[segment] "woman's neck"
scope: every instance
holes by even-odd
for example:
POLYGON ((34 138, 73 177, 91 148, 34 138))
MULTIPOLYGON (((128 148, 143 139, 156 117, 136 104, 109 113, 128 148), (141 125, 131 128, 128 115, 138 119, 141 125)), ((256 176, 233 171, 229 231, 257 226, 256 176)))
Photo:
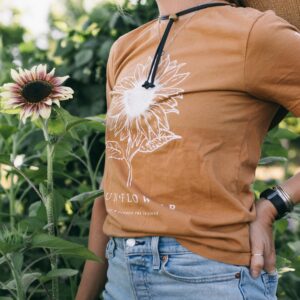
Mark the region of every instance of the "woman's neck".
POLYGON ((225 0, 156 0, 157 5, 159 10, 159 16, 173 14, 179 11, 198 5, 206 3, 217 2, 229 2, 225 0))

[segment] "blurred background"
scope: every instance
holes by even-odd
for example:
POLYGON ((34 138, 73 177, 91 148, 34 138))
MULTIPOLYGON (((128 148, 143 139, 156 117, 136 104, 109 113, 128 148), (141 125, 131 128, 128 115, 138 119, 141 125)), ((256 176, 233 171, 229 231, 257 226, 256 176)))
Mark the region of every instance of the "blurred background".
MULTIPOLYGON (((0 0, 0 85, 10 81, 10 68, 29 68, 40 63, 48 63, 48 70, 55 67, 58 75, 70 74, 67 84, 75 90, 74 101, 65 101, 62 105, 71 115, 81 117, 100 115, 106 113, 105 85, 106 64, 111 45, 120 36, 152 19, 157 17, 158 11, 154 0, 111 1, 91 0, 0 0)), ((80 128, 80 138, 72 136, 56 150, 54 179, 56 188, 56 216, 58 224, 58 234, 66 239, 87 245, 88 232, 91 213, 92 201, 72 202, 68 200, 77 194, 98 188, 103 174, 104 130, 94 126, 80 128)), ((266 136, 261 155, 261 160, 256 172, 256 180, 253 186, 256 198, 265 187, 278 183, 300 171, 300 120, 289 114, 281 123, 266 136)), ((45 226, 45 211, 38 202, 35 194, 17 174, 0 161, 0 224, 9 224, 11 213, 15 222, 30 229, 45 226)), ((300 300, 300 271, 299 208, 288 217, 274 223, 274 237, 276 242, 277 264, 280 274, 278 293, 278 299, 300 300)), ((39 134, 31 124, 27 129, 18 127, 19 122, 16 115, 0 115, 0 155, 19 155, 25 153, 27 158, 24 165, 24 171, 31 180, 38 184, 45 174, 45 155, 39 134), (20 136, 25 134, 27 138, 18 143, 20 136)), ((69 266, 79 271, 76 276, 60 279, 61 299, 74 299, 84 262, 84 260, 60 259, 60 266, 69 266)), ((10 272, 8 266, 2 264, 0 259, 0 282, 8 281, 10 272)), ((31 299, 48 299, 42 291, 36 290, 31 299)), ((0 286, 0 299, 9 299, 5 290, 0 286)), ((41 263, 35 266, 40 270, 47 269, 48 265, 41 263)), ((35 253, 27 256, 25 260, 30 261, 39 254, 35 253)))

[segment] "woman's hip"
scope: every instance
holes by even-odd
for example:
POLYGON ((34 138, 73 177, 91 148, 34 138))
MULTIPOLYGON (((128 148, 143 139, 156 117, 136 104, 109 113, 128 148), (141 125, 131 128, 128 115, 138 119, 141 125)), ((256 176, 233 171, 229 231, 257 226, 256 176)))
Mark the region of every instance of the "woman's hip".
POLYGON ((256 300, 275 300, 278 281, 278 274, 271 275, 263 271, 259 277, 255 279, 250 276, 249 267, 224 263, 207 258, 194 253, 183 246, 172 237, 160 236, 146 236, 137 238, 111 237, 108 241, 105 254, 109 264, 107 275, 108 279, 103 292, 103 300, 163 300, 180 300, 184 299, 189 300, 256 300))

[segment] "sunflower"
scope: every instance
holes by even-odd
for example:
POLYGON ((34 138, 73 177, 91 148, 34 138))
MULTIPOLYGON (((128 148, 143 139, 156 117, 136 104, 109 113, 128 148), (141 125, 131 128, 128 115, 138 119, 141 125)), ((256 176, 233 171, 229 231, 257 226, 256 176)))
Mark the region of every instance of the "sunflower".
POLYGON ((179 70, 186 63, 177 64, 177 60, 171 61, 169 53, 166 57, 162 57, 157 74, 157 85, 154 89, 146 90, 143 88, 141 83, 145 78, 150 67, 152 58, 149 56, 146 65, 138 64, 132 76, 126 77, 116 84, 112 92, 113 99, 111 106, 107 114, 107 125, 110 131, 114 131, 115 137, 120 136, 120 141, 126 141, 133 144, 138 145, 144 137, 148 141, 156 139, 160 135, 162 131, 169 131, 169 123, 167 117, 167 113, 179 113, 176 107, 178 100, 183 98, 183 89, 177 86, 189 75, 189 72, 180 74, 179 70))
POLYGON ((61 86, 69 76, 59 77, 54 77, 55 69, 54 67, 51 72, 47 73, 47 65, 41 65, 33 66, 30 70, 19 68, 18 72, 12 68, 11 72, 11 76, 14 81, 13 83, 7 83, 3 85, 3 90, 1 94, 5 110, 6 109, 11 109, 20 108, 20 119, 25 124, 27 117, 31 117, 32 122, 40 116, 45 119, 49 119, 51 112, 51 108, 53 103, 60 107, 60 101, 66 100, 72 98, 74 91, 70 88, 65 86, 61 86))

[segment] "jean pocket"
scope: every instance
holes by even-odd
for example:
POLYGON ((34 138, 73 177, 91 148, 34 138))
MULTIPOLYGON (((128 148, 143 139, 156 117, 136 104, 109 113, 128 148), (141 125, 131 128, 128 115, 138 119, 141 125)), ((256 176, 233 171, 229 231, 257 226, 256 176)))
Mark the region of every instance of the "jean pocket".
POLYGON ((270 273, 263 271, 261 275, 263 279, 267 293, 272 297, 274 297, 270 299, 277 299, 276 296, 277 289, 278 285, 279 275, 277 269, 275 272, 271 273, 270 273))
POLYGON ((174 254, 168 254, 163 256, 164 259, 161 268, 161 272, 171 278, 181 281, 189 282, 194 283, 213 283, 225 281, 236 280, 240 277, 240 273, 241 269, 240 266, 236 265, 227 264, 209 259, 198 255, 193 253, 178 253, 174 254))

